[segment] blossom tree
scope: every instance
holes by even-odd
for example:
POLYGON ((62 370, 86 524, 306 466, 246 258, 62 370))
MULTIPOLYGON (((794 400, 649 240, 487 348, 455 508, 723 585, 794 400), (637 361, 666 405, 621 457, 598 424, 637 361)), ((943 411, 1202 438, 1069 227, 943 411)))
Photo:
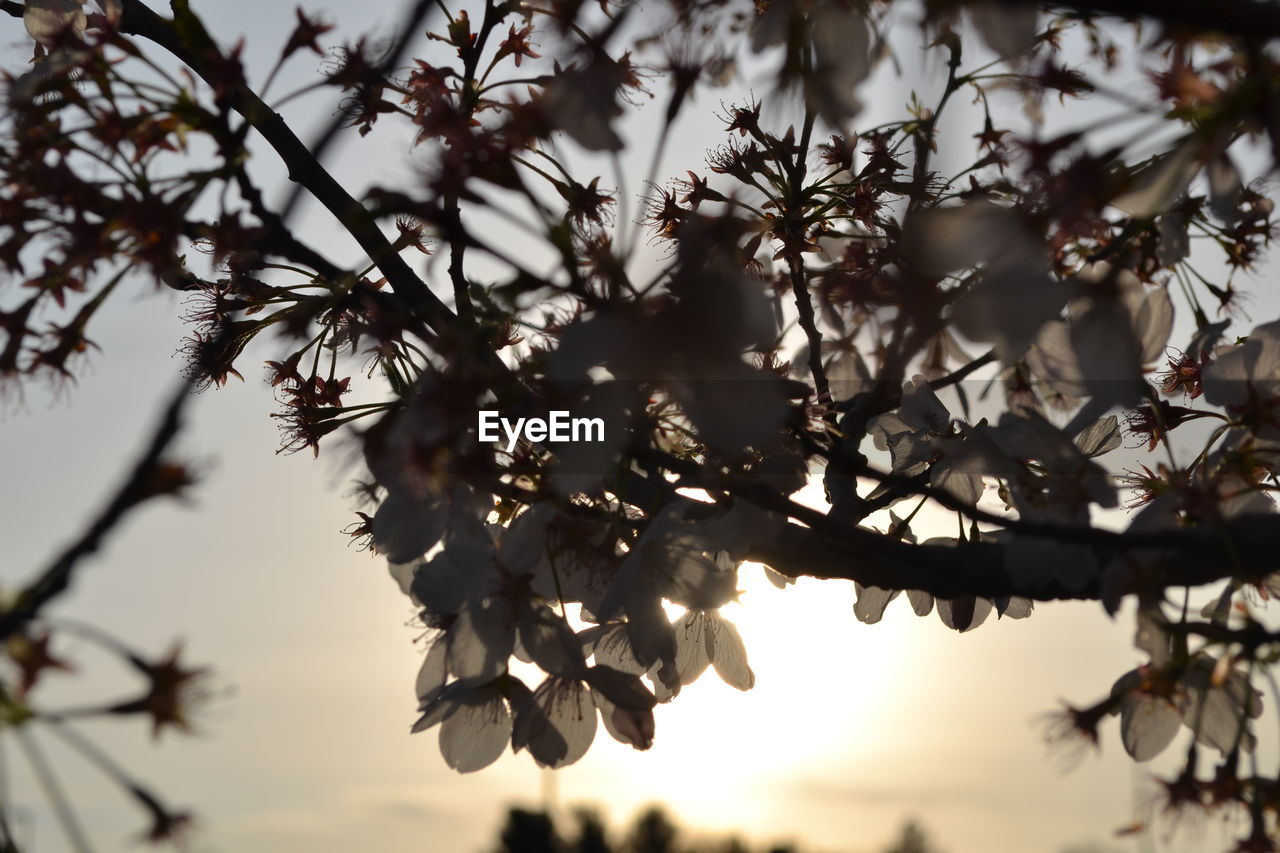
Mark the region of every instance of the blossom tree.
POLYGON ((1280 641, 1261 608, 1279 589, 1280 322, 1241 323, 1243 290, 1273 236, 1266 177, 1280 160, 1280 9, 1257 0, 1028 3, 1021 0, 673 0, 662 7, 572 0, 408 4, 392 37, 341 36, 304 7, 268 78, 249 79, 236 46, 220 45, 187 0, 159 12, 139 0, 2 0, 33 43, 33 62, 8 74, 0 199, 0 387, 15 396, 28 381, 67 382, 92 346, 93 317, 124 281, 140 277, 187 295, 186 378, 143 457, 85 534, 25 583, 0 611, 9 665, 0 688, 6 723, 20 736, 45 722, 123 784, 152 818, 151 838, 171 839, 186 822, 52 710, 25 698, 53 657, 49 637, 76 630, 120 654, 147 682, 139 698, 99 710, 181 728, 184 694, 202 679, 174 655, 157 662, 88 627, 63 624, 47 612, 105 536, 139 503, 188 489, 193 476, 169 451, 190 392, 220 387, 265 356, 286 451, 318 452, 341 435, 359 443, 361 510, 348 532, 382 558, 428 630, 413 732, 435 731, 449 767, 476 772, 512 748, 553 769, 580 760, 602 728, 641 751, 656 737, 653 709, 709 670, 741 691, 755 683, 742 637, 719 609, 735 598, 742 562, 761 562, 779 588, 801 577, 854 582, 853 617, 874 624, 895 598, 963 633, 993 618, 1034 618, 1033 606, 1070 598, 1099 602, 1099 619, 1136 600, 1135 644, 1150 660, 1054 716, 1054 736, 1095 746, 1117 716, 1120 744, 1138 762, 1161 754, 1184 727, 1193 733, 1181 773, 1162 783, 1170 808, 1238 814, 1241 851, 1275 850, 1280 781, 1249 761, 1280 641), (407 130, 419 177, 396 187, 345 188, 324 165, 334 139, 390 133, 407 130), (283 65, 308 52, 328 58, 316 85, 342 104, 336 120, 305 144, 265 95, 283 65), (735 78, 752 77, 754 94, 723 101, 724 139, 680 176, 656 173, 678 122, 735 78), (942 70, 936 101, 912 94, 896 121, 865 122, 866 82, 922 63, 942 70), (602 426, 590 440, 563 440, 545 425, 495 442, 478 427, 485 411, 526 425, 560 411, 602 426), (338 258, 290 224, 303 197, 327 209, 364 255, 338 258), (250 151, 275 161, 291 189, 277 205, 245 166, 250 151), (623 157, 640 148, 655 165, 638 208, 626 191, 623 157), (627 139, 621 125, 631 109, 651 102, 653 140, 627 139), (1071 105, 1098 105, 1106 118, 1064 131, 1054 118, 1071 105), (1151 457, 1138 473, 1109 461, 1129 434, 1151 457), (949 136, 943 116, 968 107, 980 117, 979 133, 949 136), (1151 89, 1147 100, 1108 82, 1124 69, 1151 89), (952 518, 945 533, 921 522, 923 509, 952 518), (901 33, 920 34, 924 53, 902 54, 901 33), (1212 591, 1210 607, 1187 606, 1194 588, 1212 591))

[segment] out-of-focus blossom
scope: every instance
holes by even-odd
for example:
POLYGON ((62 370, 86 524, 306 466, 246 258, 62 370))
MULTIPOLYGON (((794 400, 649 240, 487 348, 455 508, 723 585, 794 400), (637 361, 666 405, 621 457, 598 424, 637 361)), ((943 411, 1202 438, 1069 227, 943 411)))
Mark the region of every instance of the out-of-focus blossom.
POLYGON ((959 433, 952 427, 950 414, 923 376, 916 376, 904 385, 901 405, 897 412, 879 416, 868 425, 868 432, 874 439, 877 448, 891 452, 893 472, 912 477, 929 469, 931 485, 949 492, 965 503, 976 504, 984 488, 982 476, 956 467, 954 457, 948 457, 948 449, 959 444, 959 433))
POLYGON ((53 43, 59 35, 68 30, 79 33, 88 25, 84 7, 85 0, 26 0, 23 10, 23 21, 29 35, 34 39, 44 44, 53 43))

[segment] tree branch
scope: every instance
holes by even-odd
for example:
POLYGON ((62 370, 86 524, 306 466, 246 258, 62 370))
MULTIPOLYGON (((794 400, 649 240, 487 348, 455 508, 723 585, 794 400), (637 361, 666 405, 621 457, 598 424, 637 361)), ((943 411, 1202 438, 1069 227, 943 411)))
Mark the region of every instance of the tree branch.
POLYGON ((997 357, 996 350, 992 349, 961 367, 944 376, 929 382, 929 387, 935 391, 943 389, 959 383, 981 368, 996 361, 997 357))
MULTIPOLYGON (((807 271, 800 248, 795 246, 787 259, 799 324, 806 336, 808 347, 808 366, 815 385, 818 404, 829 407, 833 401, 822 361, 822 337, 817 327, 815 312, 809 292, 807 271)), ((799 230, 801 242, 805 238, 804 193, 804 182, 807 170, 807 158, 815 117, 807 108, 801 136, 792 164, 788 164, 788 179, 790 186, 789 209, 785 212, 791 221, 790 228, 799 230)))
MULTIPOLYGON (((304 187, 340 221, 386 278, 395 294, 422 317, 430 328, 443 335, 455 326, 457 318, 413 271, 388 240, 366 208, 350 195, 321 165, 280 116, 243 83, 236 82, 227 93, 230 105, 253 126, 278 154, 288 169, 289 179, 304 187)), ((123 14, 120 24, 121 32, 147 39, 162 47, 188 66, 215 90, 227 89, 230 81, 220 80, 211 65, 211 59, 218 59, 213 45, 205 46, 206 55, 195 54, 180 36, 172 21, 157 14, 138 0, 123 0, 123 14)))
MULTIPOLYGON (((1222 33, 1252 40, 1280 38, 1280 6, 1252 0, 1218 0, 1208 3, 1198 0, 1067 0, 1051 4, 1060 7, 1130 18, 1149 18, 1180 27, 1202 31, 1222 33)), ((1007 4, 1025 5, 1025 0, 1001 0, 1007 4)))
POLYGON ((123 484, 91 525, 21 592, 12 606, 0 613, 0 640, 9 637, 37 616, 42 608, 69 587, 76 567, 81 560, 97 551, 108 533, 134 508, 149 499, 164 493, 164 483, 159 481, 163 455, 180 430, 182 411, 191 395, 191 384, 187 382, 182 384, 169 403, 146 449, 123 484))
MULTIPOLYGON (((464 106, 469 117, 473 115, 475 100, 471 94, 476 88, 476 71, 485 46, 492 31, 506 15, 505 5, 500 10, 493 0, 486 0, 482 22, 474 44, 466 51, 460 98, 465 101, 464 106)), ((460 318, 468 324, 475 324, 475 315, 465 271, 465 254, 469 242, 465 240, 450 240, 450 263, 448 269, 453 288, 455 308, 460 318)), ((456 192, 449 192, 443 202, 445 216, 461 230, 461 204, 456 192)))
MULTIPOLYGON (((386 76, 399 63, 411 40, 418 36, 418 30, 434 3, 434 0, 418 0, 397 28, 399 34, 395 43, 373 70, 376 76, 386 76)), ((341 110, 320 135, 310 150, 311 157, 318 162, 349 118, 349 111, 341 110)), ((287 219, 295 207, 300 197, 299 188, 295 188, 286 201, 281 214, 287 219)))
POLYGON ((1210 584, 1228 578, 1258 580, 1275 570, 1274 556, 1280 546, 1280 519, 1274 516, 1245 516, 1226 523, 1221 530, 1193 529, 1164 531, 1164 546, 1137 545, 1140 538, 1120 533, 1109 546, 1095 545, 1096 566, 1083 565, 1069 585, 1059 578, 1037 575, 1025 580, 1009 574, 1007 543, 963 542, 952 545, 909 544, 859 527, 858 544, 838 540, 814 529, 788 523, 768 544, 757 544, 749 550, 748 559, 760 561, 786 576, 849 580, 889 590, 920 590, 948 600, 968 595, 990 598, 1018 596, 1040 601, 1065 600, 1094 600, 1112 603, 1129 594, 1148 596, 1168 588, 1210 584))
POLYGON ((1019 596, 1042 601, 1068 599, 1103 601, 1110 606, 1129 593, 1147 596, 1170 587, 1199 586, 1231 577, 1255 581, 1275 572, 1274 555, 1280 548, 1280 515, 1246 515, 1215 526, 1121 533, 1098 528, 1071 529, 1041 523, 1010 521, 1013 527, 1024 526, 1026 538, 1066 539, 1089 547, 1096 560, 1083 562, 1068 580, 1035 570, 1010 573, 1008 542, 957 542, 953 544, 911 544, 858 525, 844 523, 820 511, 794 501, 764 483, 707 469, 657 450, 636 447, 636 457, 681 475, 679 484, 727 494, 806 525, 787 523, 778 535, 751 547, 747 558, 760 561, 788 576, 847 580, 891 590, 921 590, 949 600, 969 594, 989 598, 1019 596))

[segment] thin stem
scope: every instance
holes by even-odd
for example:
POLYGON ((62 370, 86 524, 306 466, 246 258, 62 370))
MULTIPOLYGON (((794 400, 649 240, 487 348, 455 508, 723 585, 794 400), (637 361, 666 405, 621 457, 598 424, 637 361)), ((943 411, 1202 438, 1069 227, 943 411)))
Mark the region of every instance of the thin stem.
POLYGON ((93 849, 71 806, 61 785, 48 762, 32 736, 22 727, 16 727, 14 733, 54 811, 71 847, 78 853, 92 853, 93 849))

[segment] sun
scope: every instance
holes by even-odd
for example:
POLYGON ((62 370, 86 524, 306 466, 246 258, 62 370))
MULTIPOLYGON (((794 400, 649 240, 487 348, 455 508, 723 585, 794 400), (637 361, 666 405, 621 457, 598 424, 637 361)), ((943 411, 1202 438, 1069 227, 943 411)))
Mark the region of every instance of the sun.
POLYGON ((772 794, 787 781, 829 769, 833 760, 858 766, 886 752, 885 733, 895 730, 877 697, 909 685, 899 666, 915 644, 907 620, 889 619, 872 629, 852 617, 853 585, 803 580, 782 590, 773 587, 759 564, 745 562, 740 569, 741 604, 729 604, 720 612, 740 629, 757 682, 745 693, 726 685, 710 668, 673 702, 656 708, 657 735, 652 750, 641 754, 601 737, 582 763, 559 773, 559 797, 562 802, 597 802, 624 813, 659 799, 708 828, 768 825, 772 794))

